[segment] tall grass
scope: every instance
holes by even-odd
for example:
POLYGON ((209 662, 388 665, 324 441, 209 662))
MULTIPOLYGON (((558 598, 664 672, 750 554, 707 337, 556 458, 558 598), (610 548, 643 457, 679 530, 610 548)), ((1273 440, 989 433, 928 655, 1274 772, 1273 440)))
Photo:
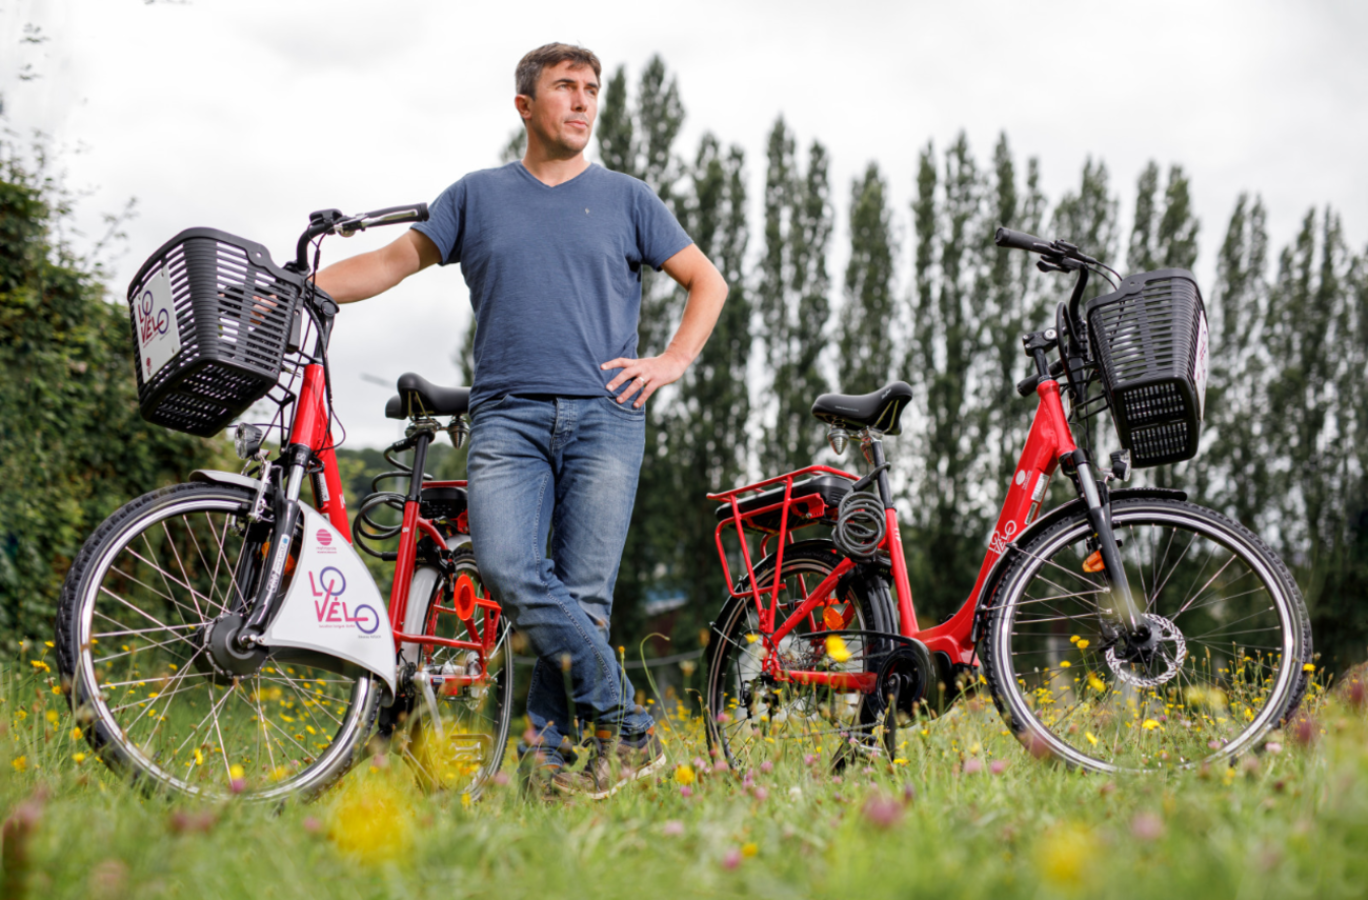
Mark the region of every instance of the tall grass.
POLYGON ((837 776, 806 753, 776 749, 774 758, 750 772, 723 771, 707 752, 700 723, 677 708, 664 729, 672 765, 665 776, 632 785, 606 802, 528 800, 512 780, 491 785, 478 803, 447 792, 423 793, 397 756, 376 755, 317 803, 267 807, 237 801, 207 806, 144 793, 111 775, 73 732, 74 722, 53 682, 50 650, 0 667, 0 805, 5 817, 5 889, 37 897, 620 897, 641 900, 675 897, 1182 897, 1357 897, 1368 893, 1368 723, 1361 689, 1334 698, 1316 686, 1306 704, 1307 719, 1273 738, 1267 751, 1219 768, 1115 779, 1079 774, 1033 759, 1007 734, 991 704, 971 697, 948 714, 901 730, 900 762, 854 767, 837 776))

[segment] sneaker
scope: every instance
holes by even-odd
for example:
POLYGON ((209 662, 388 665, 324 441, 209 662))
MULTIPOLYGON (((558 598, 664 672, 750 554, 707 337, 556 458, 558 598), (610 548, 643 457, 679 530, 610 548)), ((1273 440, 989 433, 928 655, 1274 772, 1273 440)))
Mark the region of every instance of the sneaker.
POLYGON ((593 749, 584 767, 578 770, 564 768, 551 779, 551 787, 563 793, 577 795, 596 800, 609 798, 630 781, 647 777, 664 768, 667 762, 663 746, 652 728, 642 735, 632 738, 613 739, 610 732, 601 732, 592 738, 593 749))
POLYGON ((539 747, 532 747, 520 740, 517 746, 518 763, 518 784, 523 795, 544 797, 552 794, 555 781, 562 776, 577 759, 576 754, 567 748, 561 751, 549 750, 539 747))

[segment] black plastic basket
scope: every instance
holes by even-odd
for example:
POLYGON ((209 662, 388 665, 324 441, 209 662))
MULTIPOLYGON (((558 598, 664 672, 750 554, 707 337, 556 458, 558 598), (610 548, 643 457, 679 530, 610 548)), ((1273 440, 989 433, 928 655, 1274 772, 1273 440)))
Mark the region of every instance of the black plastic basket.
POLYGON ((1118 436, 1136 468, 1188 460, 1197 454, 1203 418, 1208 361, 1208 330, 1203 301, 1192 273, 1183 269, 1167 269, 1130 275, 1115 292, 1094 298, 1085 307, 1093 358, 1098 362, 1118 436))
POLYGON ((137 370, 140 412, 146 420, 179 431, 211 437, 276 385, 304 278, 275 265, 263 245, 211 228, 192 228, 179 233, 146 261, 130 284, 128 298, 138 360, 137 370), (144 352, 138 330, 167 336, 173 323, 180 347, 159 365, 144 352), (169 302, 174 318, 162 313, 169 302))

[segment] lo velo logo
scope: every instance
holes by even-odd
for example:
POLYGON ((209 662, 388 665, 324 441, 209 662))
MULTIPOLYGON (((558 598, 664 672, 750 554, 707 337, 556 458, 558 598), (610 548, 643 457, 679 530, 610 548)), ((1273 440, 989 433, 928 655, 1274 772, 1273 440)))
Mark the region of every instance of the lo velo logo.
POLYGON ((142 340, 145 344, 155 336, 165 334, 169 327, 170 322, 169 311, 164 308, 157 310, 154 316, 154 293, 149 289, 144 291, 138 305, 140 331, 142 340))
POLYGON ((312 593, 315 598, 322 598, 314 600, 317 622, 324 627, 343 627, 352 623, 362 634, 370 635, 376 633, 380 622, 378 613, 371 605, 361 604, 349 610, 346 602, 339 599, 346 590, 346 579, 342 572, 334 566, 327 566, 316 574, 312 570, 308 574, 312 593))

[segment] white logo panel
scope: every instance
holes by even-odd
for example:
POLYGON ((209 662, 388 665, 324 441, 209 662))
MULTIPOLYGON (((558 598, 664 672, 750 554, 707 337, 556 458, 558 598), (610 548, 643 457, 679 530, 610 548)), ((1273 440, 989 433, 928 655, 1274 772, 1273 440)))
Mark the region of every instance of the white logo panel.
POLYGON ((354 663, 378 675, 394 691, 397 653, 384 602, 366 567, 354 549, 326 518, 301 502, 304 532, 300 556, 289 592, 263 637, 266 645, 314 650, 354 663))
POLYGON ((181 345, 170 281, 164 265, 161 270, 149 278, 142 291, 134 300, 136 330, 144 381, 152 376, 180 351, 181 345))

